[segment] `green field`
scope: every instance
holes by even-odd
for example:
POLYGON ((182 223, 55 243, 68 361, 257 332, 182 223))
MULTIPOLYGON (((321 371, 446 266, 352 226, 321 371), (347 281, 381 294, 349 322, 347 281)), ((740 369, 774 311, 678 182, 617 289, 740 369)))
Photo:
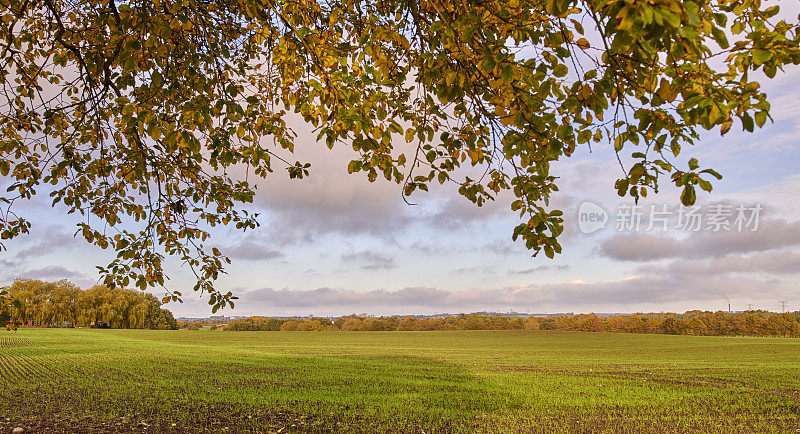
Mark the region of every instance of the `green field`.
POLYGON ((364 332, 217 332, 69 329, 24 329, 0 334, 0 433, 20 425, 28 432, 166 432, 288 432, 601 432, 794 432, 800 430, 800 340, 779 338, 748 338, 521 331, 364 332))

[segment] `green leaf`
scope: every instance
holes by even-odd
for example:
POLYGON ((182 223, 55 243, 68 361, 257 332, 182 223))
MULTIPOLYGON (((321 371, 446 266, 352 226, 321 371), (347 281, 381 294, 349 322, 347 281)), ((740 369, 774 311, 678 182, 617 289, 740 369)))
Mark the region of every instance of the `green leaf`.
POLYGON ((713 176, 718 180, 722 180, 723 178, 721 174, 714 170, 709 168, 710 169, 705 169, 700 172, 701 173, 707 173, 713 176))
POLYGON ((767 117, 768 113, 765 111, 759 111, 755 113, 755 122, 758 127, 763 127, 767 121, 767 117))
POLYGON ((695 189, 693 185, 686 185, 681 195, 681 201, 683 205, 687 206, 691 206, 695 203, 696 199, 696 194, 695 189))
POLYGON ((725 34, 724 31, 717 27, 712 28, 712 33, 716 42, 719 44, 722 49, 726 49, 729 47, 729 43, 725 34))
POLYGON ((741 120, 743 125, 743 129, 749 132, 753 132, 754 130, 754 122, 752 118, 748 113, 745 113, 741 115, 741 120))
POLYGON ((614 148, 616 152, 618 152, 622 150, 624 146, 625 141, 624 136, 621 134, 615 138, 614 144, 614 148))
POLYGON ((514 71, 512 67, 507 64, 502 68, 501 77, 504 83, 509 84, 513 81, 514 75, 514 71))
POLYGON ((676 28, 680 27, 681 23, 680 16, 671 12, 665 10, 655 11, 663 17, 665 22, 671 26, 671 27, 676 28))
POLYGON ((753 61, 756 66, 762 65, 763 64, 771 59, 773 55, 771 51, 757 49, 753 51, 753 61))
POLYGON ((412 128, 408 128, 410 129, 406 130, 405 137, 406 142, 410 143, 411 142, 414 140, 414 135, 415 137, 416 130, 412 128))

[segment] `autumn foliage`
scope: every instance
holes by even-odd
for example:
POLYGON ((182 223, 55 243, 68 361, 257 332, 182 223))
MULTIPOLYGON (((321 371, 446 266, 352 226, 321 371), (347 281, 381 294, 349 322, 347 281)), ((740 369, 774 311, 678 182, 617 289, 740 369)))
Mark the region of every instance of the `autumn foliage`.
MULTIPOLYGON (((604 146, 616 152, 620 163, 613 186, 620 196, 645 197, 669 184, 682 191, 681 203, 692 206, 698 190, 709 191, 722 175, 693 158, 692 147, 708 129, 725 135, 734 128, 752 132, 772 119, 763 84, 790 65, 800 64, 800 22, 781 2, 754 0, 549 0, 425 1, 99 0, 1 0, 0 5, 0 87, 0 182, 0 246, 31 231, 30 209, 14 205, 45 196, 63 214, 81 215, 76 230, 89 245, 113 252, 113 261, 99 269, 107 287, 163 287, 167 257, 188 267, 197 279, 193 289, 206 294, 213 310, 232 305, 236 297, 213 286, 231 259, 209 239, 220 225, 243 231, 257 227, 256 187, 281 173, 297 180, 312 174, 311 164, 294 155, 295 145, 352 149, 346 171, 396 183, 406 197, 442 183, 477 206, 498 199, 520 220, 510 235, 533 252, 552 257, 562 251, 563 212, 549 203, 562 182, 550 169, 576 152, 604 146), (299 132, 313 130, 317 142, 299 142, 299 132)), ((175 301, 183 295, 176 290, 169 295, 175 301)))
POLYGON ((103 322, 112 328, 174 329, 178 326, 170 311, 162 308, 159 300, 150 294, 139 291, 118 288, 112 290, 100 284, 84 291, 68 281, 46 282, 36 280, 20 279, 4 289, 17 303, 4 311, 4 315, 14 323, 38 327, 84 327, 103 322))
POLYGON ((409 316, 401 317, 384 317, 344 316, 332 320, 327 318, 289 319, 258 317, 232 320, 224 329, 235 331, 420 331, 447 330, 536 330, 636 333, 713 336, 769 336, 800 337, 800 312, 780 314, 761 310, 735 313, 702 311, 696 310, 682 314, 668 313, 657 313, 601 316, 592 314, 516 317, 499 315, 463 314, 453 316, 421 318, 409 316))

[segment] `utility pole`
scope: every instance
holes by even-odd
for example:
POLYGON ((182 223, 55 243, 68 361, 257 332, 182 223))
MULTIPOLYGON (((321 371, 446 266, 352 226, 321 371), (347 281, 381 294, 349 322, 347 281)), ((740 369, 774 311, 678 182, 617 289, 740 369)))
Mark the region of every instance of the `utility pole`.
POLYGON ((779 302, 781 305, 781 313, 785 313, 786 311, 786 306, 788 302, 789 301, 783 300, 779 301, 779 302))

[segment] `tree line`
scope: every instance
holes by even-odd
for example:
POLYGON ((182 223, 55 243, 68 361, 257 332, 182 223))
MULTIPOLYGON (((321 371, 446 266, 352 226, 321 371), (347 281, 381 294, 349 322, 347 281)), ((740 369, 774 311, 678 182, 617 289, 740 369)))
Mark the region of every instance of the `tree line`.
POLYGON ((638 333, 714 336, 769 336, 800 337, 800 311, 789 313, 777 313, 761 310, 732 313, 720 311, 715 312, 694 310, 683 313, 654 313, 604 316, 593 314, 516 317, 499 315, 463 314, 444 317, 419 318, 410 316, 396 317, 345 316, 333 319, 325 318, 291 319, 264 317, 253 317, 233 320, 221 329, 232 331, 420 331, 447 330, 537 330, 638 333))
POLYGON ((20 279, 1 289, 13 303, 4 303, 0 315, 1 322, 34 327, 86 327, 105 323, 109 328, 177 329, 177 323, 170 311, 161 307, 161 302, 151 294, 140 291, 120 288, 111 289, 101 284, 84 290, 65 280, 54 282, 46 282, 38 280, 20 279))
MULTIPOLYGON (((534 316, 525 317, 483 314, 462 314, 449 316, 421 318, 410 316, 373 317, 352 315, 335 318, 291 318, 255 317, 235 319, 224 325, 215 321, 211 328, 234 331, 406 331, 463 330, 536 330, 643 333, 714 336, 773 336, 800 337, 800 312, 778 313, 761 310, 732 313, 693 310, 683 313, 644 313, 624 315, 599 315, 593 314, 534 316)), ((65 280, 54 282, 26 279, 18 279, 8 286, 0 288, 0 322, 35 327, 84 327, 105 323, 112 328, 176 329, 183 328, 197 329, 208 324, 176 321, 170 311, 161 307, 161 302, 151 294, 129 289, 111 289, 101 284, 84 290, 65 280)))

